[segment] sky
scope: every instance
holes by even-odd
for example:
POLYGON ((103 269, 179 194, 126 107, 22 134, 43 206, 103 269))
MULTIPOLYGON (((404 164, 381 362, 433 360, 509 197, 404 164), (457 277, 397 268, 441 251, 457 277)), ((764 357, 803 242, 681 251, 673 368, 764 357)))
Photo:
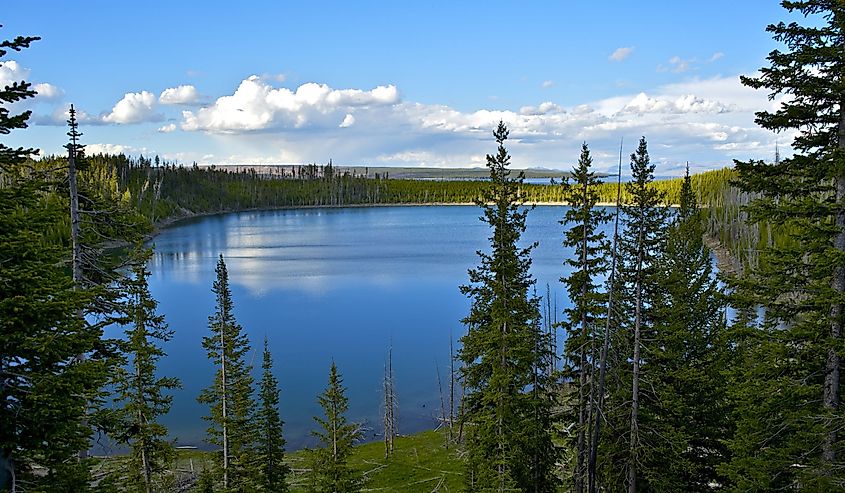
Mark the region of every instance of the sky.
POLYGON ((512 131, 506 144, 514 166, 569 170, 577 161, 582 142, 589 145, 597 171, 615 170, 621 141, 626 159, 644 135, 658 175, 680 175, 688 161, 693 172, 726 167, 735 159, 773 159, 776 146, 785 154, 793 136, 767 132, 754 125, 754 111, 775 109, 782 98, 742 86, 739 75, 753 75, 766 64, 767 53, 780 47, 764 29, 769 23, 796 20, 773 0, 711 0, 706 2, 628 1, 441 2, 420 0, 413 2, 338 1, 304 2, 273 1, 139 2, 43 0, 35 3, 17 2, 4 8, 0 38, 31 34, 43 38, 22 52, 9 52, 0 62, 0 85, 23 79, 34 84, 40 95, 13 108, 33 110, 30 128, 1 137, 7 145, 39 148, 42 155, 62 153, 68 106, 75 105, 88 153, 105 152, 152 155, 186 164, 251 164, 332 163, 342 166, 484 166, 486 154, 496 152, 492 131, 501 119, 512 131))

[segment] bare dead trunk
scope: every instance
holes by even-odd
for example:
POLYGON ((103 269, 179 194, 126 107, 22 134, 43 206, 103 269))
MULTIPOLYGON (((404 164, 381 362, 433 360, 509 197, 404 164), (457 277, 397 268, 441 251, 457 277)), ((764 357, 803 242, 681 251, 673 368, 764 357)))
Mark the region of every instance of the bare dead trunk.
MULTIPOLYGON (((83 278, 80 233, 79 199, 77 179, 76 159, 78 151, 77 142, 78 133, 76 128, 75 111, 71 104, 69 124, 71 128, 69 134, 71 141, 67 147, 68 151, 68 175, 70 207, 71 229, 72 263, 72 278, 74 290, 82 289, 83 278)), ((87 448, 78 452, 78 458, 83 459, 88 456, 87 448)), ((79 309, 76 314, 81 323, 85 323, 83 311, 79 309)), ((80 362, 85 360, 85 354, 78 354, 75 359, 80 362)), ((87 418, 83 423, 87 423, 87 418)))
POLYGON ((618 230, 621 202, 621 178, 622 156, 622 142, 620 142, 620 153, 617 186, 617 194, 611 266, 611 271, 608 283, 608 295, 606 324, 599 365, 599 378, 596 403, 596 410, 594 414, 595 421, 593 425, 593 437, 591 444, 588 472, 588 488, 590 493, 595 493, 597 488, 596 481, 597 458, 605 390, 606 370, 606 365, 609 349, 613 299, 613 293, 617 263, 617 250, 618 230))

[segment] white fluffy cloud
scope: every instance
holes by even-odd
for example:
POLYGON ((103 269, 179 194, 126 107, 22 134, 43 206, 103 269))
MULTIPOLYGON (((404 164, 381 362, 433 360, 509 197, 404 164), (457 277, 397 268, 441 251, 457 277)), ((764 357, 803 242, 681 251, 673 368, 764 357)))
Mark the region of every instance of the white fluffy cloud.
POLYGON ((34 86, 35 91, 38 93, 37 98, 41 100, 55 100, 59 99, 63 96, 64 92, 58 87, 54 85, 47 83, 39 83, 34 86))
POLYGON ((128 93, 112 108, 111 112, 103 116, 102 120, 107 123, 128 124, 149 121, 160 121, 163 117, 155 112, 156 96, 148 91, 143 91, 139 93, 128 93))
POLYGON ((0 87, 4 87, 14 82, 19 82, 29 78, 30 70, 23 67, 15 60, 9 60, 4 62, 0 62, 0 87))
POLYGON ((346 128, 350 127, 355 124, 356 119, 355 118, 352 114, 347 113, 339 126, 341 128, 346 128))
MULTIPOLYGON (((181 123, 164 122, 158 131, 166 134, 177 129, 215 135, 203 141, 204 148, 185 155, 185 160, 220 164, 324 162, 331 158, 340 165, 393 164, 411 166, 456 166, 483 165, 485 154, 495 149, 490 133, 501 119, 511 130, 508 146, 516 166, 542 166, 567 169, 577 160, 581 142, 589 143, 598 171, 609 171, 615 168, 620 138, 624 137, 626 154, 640 136, 647 136, 660 175, 684 171, 674 164, 690 161, 694 169, 730 165, 730 158, 770 158, 778 137, 754 125, 754 111, 776 108, 780 100, 769 102, 764 91, 755 91, 741 85, 737 76, 690 80, 614 97, 565 106, 552 101, 537 102, 517 109, 492 107, 467 110, 450 106, 402 101, 395 85, 384 85, 369 89, 335 89, 325 84, 309 83, 288 89, 261 77, 244 78, 235 91, 199 108, 183 111, 181 123)), ((155 113, 158 100, 150 93, 129 93, 102 122, 148 121, 158 117, 155 113)), ((779 137, 781 148, 789 142, 779 137)))
POLYGON ((609 56, 609 60, 617 62, 621 62, 630 56, 635 49, 632 47, 620 47, 613 51, 613 53, 609 56))
MULTIPOLYGON (((24 67, 15 60, 9 60, 4 62, 0 62, 0 87, 4 87, 16 82, 26 81, 31 83, 30 77, 31 73, 30 69, 24 67)), ((63 91, 57 86, 47 83, 35 83, 32 88, 38 93, 37 98, 42 101, 56 100, 61 98, 63 91)))
POLYGON ((200 96, 196 88, 192 85, 181 85, 179 86, 165 89, 159 96, 159 103, 167 105, 189 105, 198 103, 200 100, 200 96))
POLYGON ((128 145, 104 143, 85 144, 85 152, 87 155, 102 154, 141 154, 148 153, 148 149, 144 147, 140 148, 128 145))
POLYGON ((632 99, 623 107, 622 112, 636 113, 640 114, 647 113, 674 113, 678 114, 687 113, 723 113, 731 110, 729 106, 719 102, 719 101, 707 100, 692 94, 683 95, 675 98, 665 97, 661 97, 657 98, 648 96, 646 93, 641 92, 632 99))
POLYGON ((243 81, 232 95, 218 98, 214 104, 195 111, 183 111, 182 129, 190 131, 201 130, 220 133, 237 133, 278 127, 285 128, 302 128, 309 124, 319 124, 334 120, 330 115, 347 113, 351 109, 390 106, 399 102, 398 91, 394 85, 380 86, 368 91, 357 89, 333 89, 326 84, 307 83, 300 86, 294 91, 287 88, 275 88, 257 76, 251 76, 243 81))

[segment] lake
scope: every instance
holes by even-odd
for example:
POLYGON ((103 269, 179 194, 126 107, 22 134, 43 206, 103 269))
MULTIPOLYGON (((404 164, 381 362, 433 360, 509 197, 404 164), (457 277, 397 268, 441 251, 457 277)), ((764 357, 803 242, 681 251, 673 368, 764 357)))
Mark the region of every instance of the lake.
MULTIPOLYGON (((477 249, 488 251, 489 228, 479 220, 480 208, 472 206, 401 206, 393 207, 302 209, 235 213, 191 219, 166 229, 154 238, 154 255, 150 263, 150 288, 175 335, 164 347, 168 355, 160 362, 160 374, 182 378, 183 389, 175 393, 171 412, 163 420, 180 445, 204 446, 207 407, 195 402, 200 390, 210 384, 215 370, 201 346, 201 338, 209 333, 206 322, 215 305, 211 289, 217 256, 223 254, 228 267, 236 317, 252 342, 256 379, 260 376, 262 338, 268 337, 281 390, 280 405, 289 451, 312 444, 313 415, 321 413, 315 397, 326 387, 330 362, 335 361, 343 377, 350 403, 348 419, 368 424, 370 440, 380 431, 381 387, 388 347, 392 345, 400 433, 411 433, 436 426, 440 403, 437 379, 437 367, 447 390, 450 334, 456 342, 465 331, 460 321, 468 313, 469 301, 458 290, 467 280, 467 269, 478 265, 477 249)), ((572 253, 562 249, 563 227, 558 223, 567 208, 560 206, 537 206, 528 216, 528 228, 522 243, 540 242, 532 257, 538 292, 545 293, 547 282, 556 295, 559 313, 564 308, 565 294, 559 278, 567 273, 562 261, 572 253)))

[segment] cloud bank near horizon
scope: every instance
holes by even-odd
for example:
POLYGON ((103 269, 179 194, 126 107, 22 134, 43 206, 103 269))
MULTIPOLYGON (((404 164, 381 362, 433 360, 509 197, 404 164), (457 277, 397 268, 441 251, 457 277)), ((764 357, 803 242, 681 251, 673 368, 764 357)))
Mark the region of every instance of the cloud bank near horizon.
MULTIPOLYGON (((791 142, 790 136, 776 136, 754 125, 754 111, 776 107, 780 101, 768 101, 766 94, 741 86, 737 76, 686 80, 648 90, 565 106, 548 100, 514 109, 485 108, 467 112, 443 104, 428 104, 405 100, 394 83, 367 89, 333 88, 324 83, 308 82, 295 87, 285 87, 282 80, 254 75, 244 78, 233 92, 208 101, 195 86, 186 84, 163 89, 158 96, 150 89, 127 93, 109 109, 96 115, 79 110, 82 124, 144 128, 151 125, 150 133, 161 137, 191 134, 191 147, 175 151, 157 150, 155 141, 140 146, 127 141, 97 144, 97 149, 145 149, 171 159, 205 164, 292 163, 321 162, 331 159, 344 165, 461 166, 483 166, 485 153, 495 150, 490 133, 501 119, 511 130, 508 146, 516 167, 540 166, 567 169, 575 162, 582 141, 592 148, 597 171, 613 170, 622 137, 632 146, 641 135, 649 140, 652 157, 667 174, 678 173, 689 160, 694 171, 730 165, 730 159, 769 158, 778 142, 783 149, 791 142)), ((68 106, 60 102, 61 88, 44 83, 45 101, 56 100, 52 112, 35 117, 37 124, 64 124, 68 106)), ((0 69, 0 82, 29 74, 25 68, 6 62, 0 69)))

